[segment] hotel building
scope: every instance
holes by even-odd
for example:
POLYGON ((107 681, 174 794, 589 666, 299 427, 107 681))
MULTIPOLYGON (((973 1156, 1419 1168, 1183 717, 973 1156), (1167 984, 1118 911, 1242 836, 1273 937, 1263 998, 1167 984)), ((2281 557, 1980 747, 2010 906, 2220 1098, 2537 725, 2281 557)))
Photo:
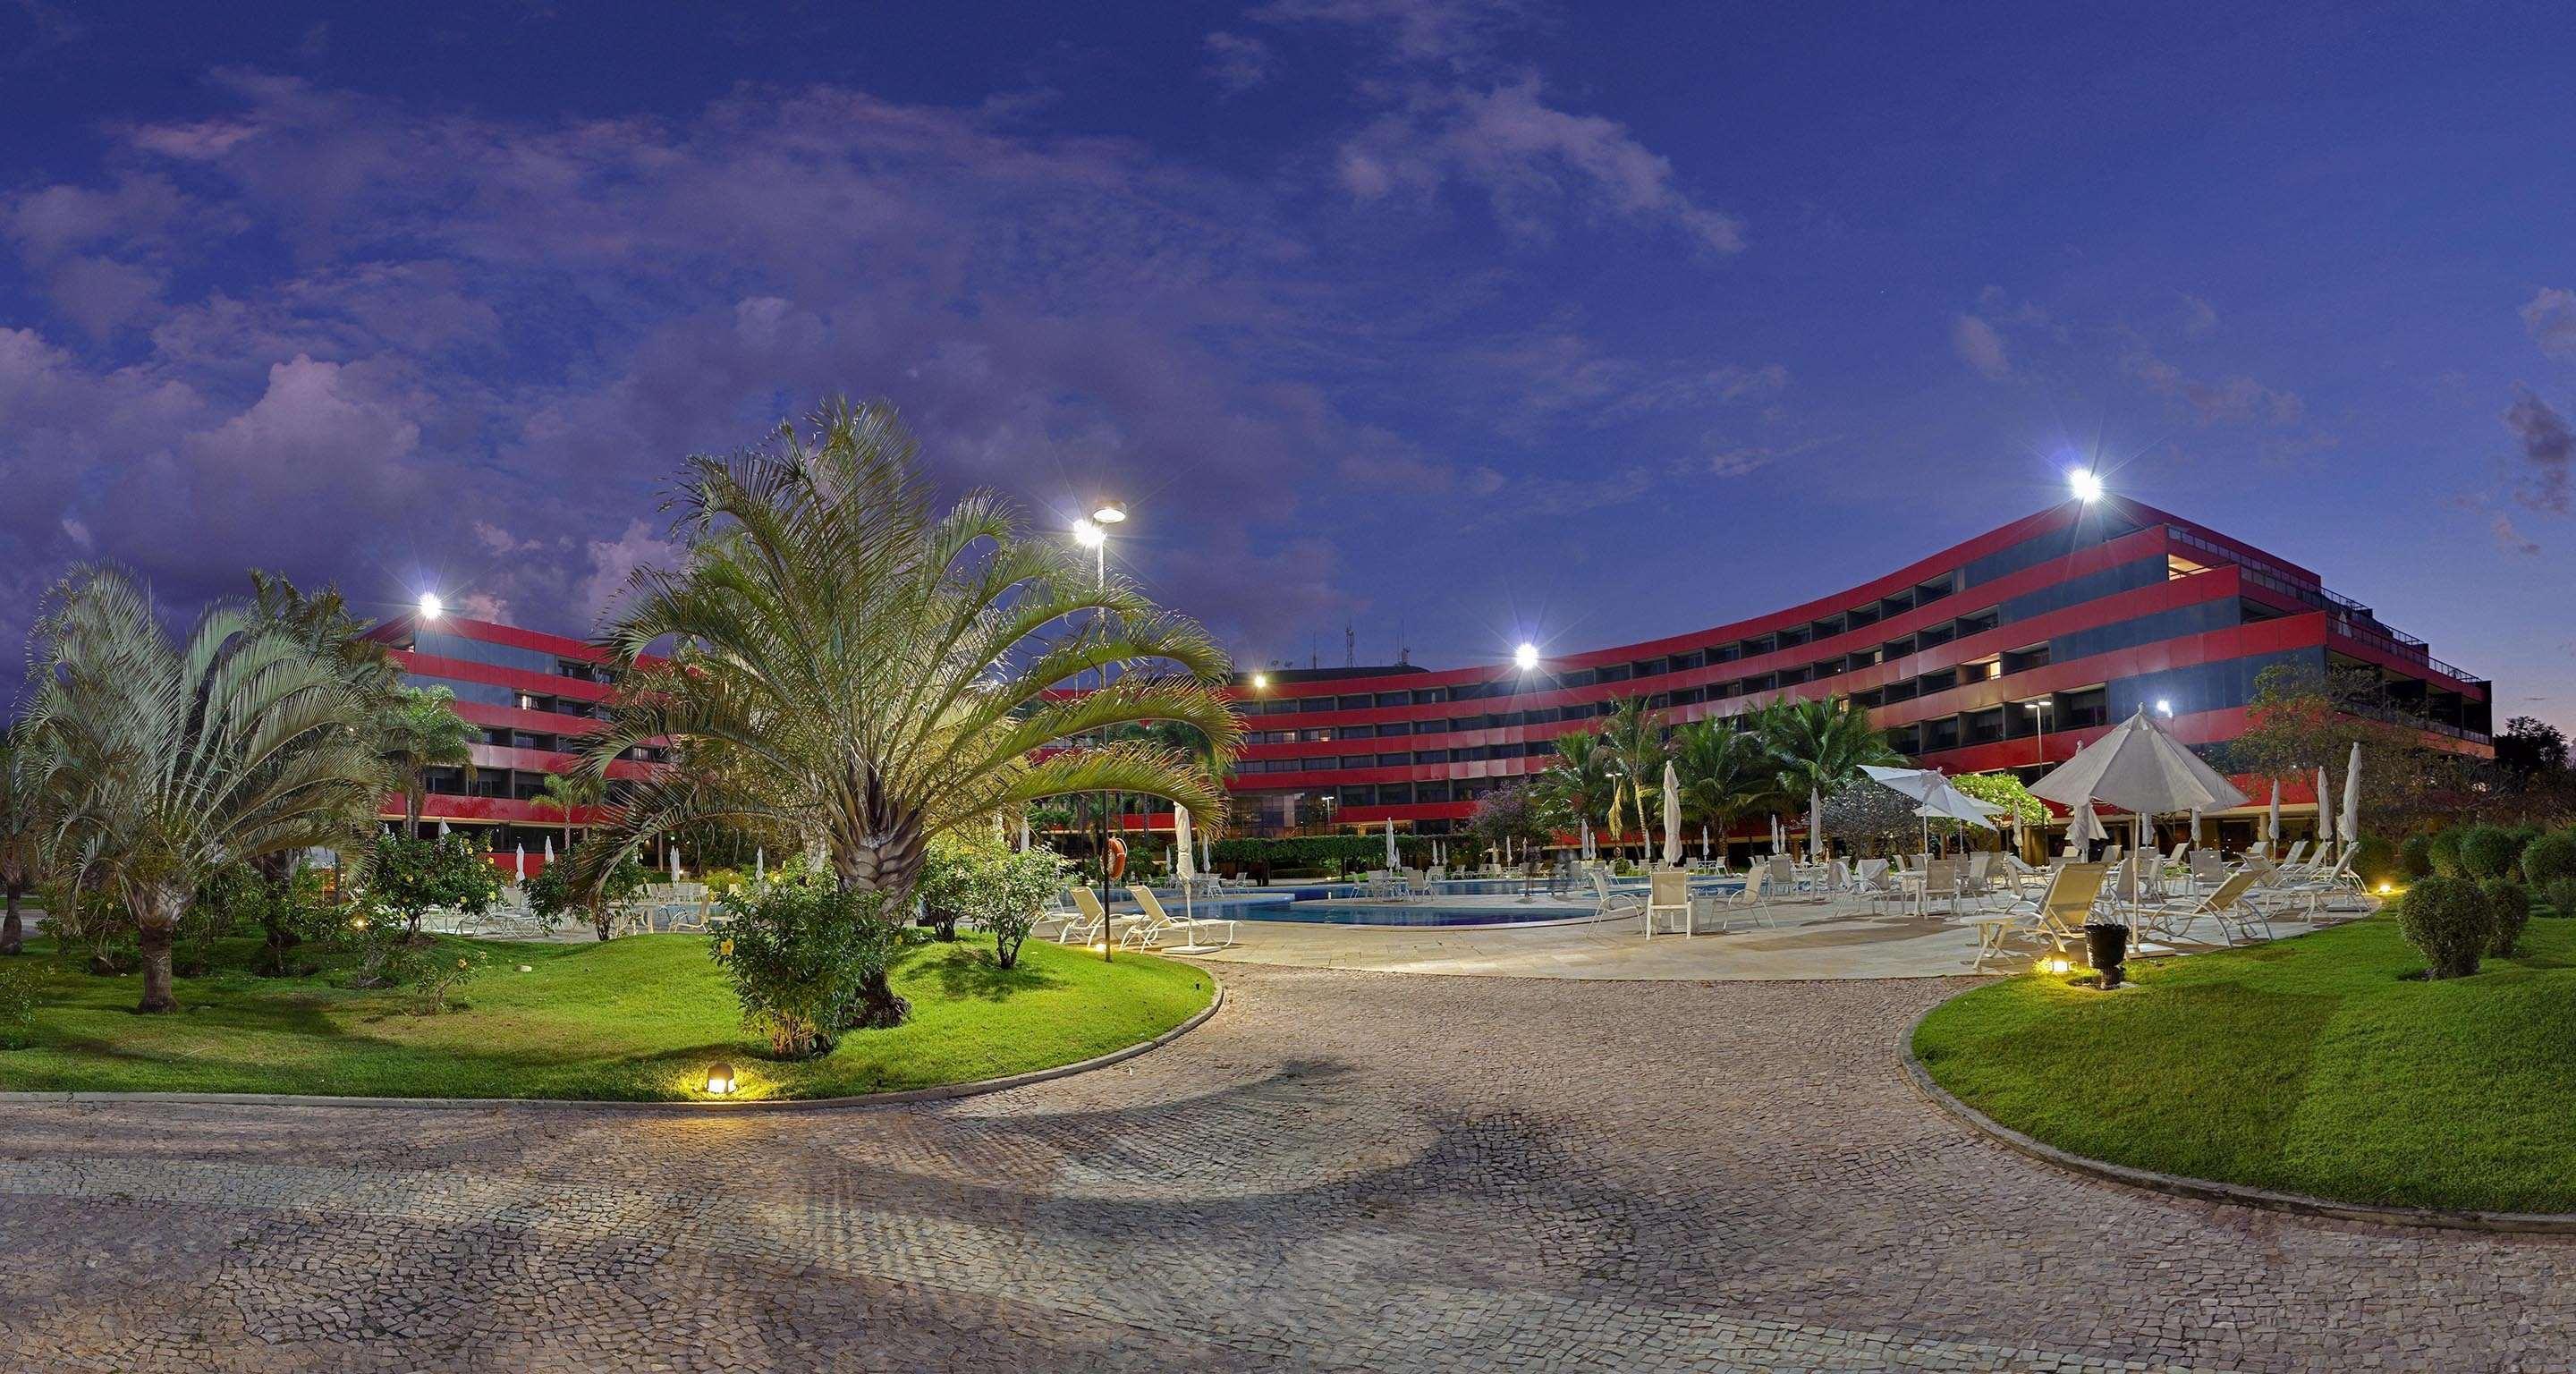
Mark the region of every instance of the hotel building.
MULTIPOLYGON (((2433 657, 2424 642, 2382 623, 2367 606, 2327 589, 2315 572, 2208 528, 2131 501, 2108 497, 2044 510, 1841 592, 1765 614, 1651 641, 1547 656, 1527 673, 1508 663, 1437 671, 1410 666, 1274 671, 1235 682, 1248 740, 1231 783, 1239 833, 1281 833, 1322 812, 1333 826, 1445 833, 1462 827, 1480 793, 1548 767, 1556 740, 1637 695, 1672 723, 1735 715, 1775 697, 1847 696, 1865 706, 1901 752, 1948 773, 2011 770, 2031 779, 2143 705, 2169 714, 2167 729, 2193 747, 2219 746, 2243 733, 2258 674, 2279 664, 2315 670, 2354 665, 2376 672, 2403 718, 2440 745, 2491 757, 2490 683, 2433 657)), ((2315 813, 2310 788, 2286 788, 2285 812, 2315 813)))

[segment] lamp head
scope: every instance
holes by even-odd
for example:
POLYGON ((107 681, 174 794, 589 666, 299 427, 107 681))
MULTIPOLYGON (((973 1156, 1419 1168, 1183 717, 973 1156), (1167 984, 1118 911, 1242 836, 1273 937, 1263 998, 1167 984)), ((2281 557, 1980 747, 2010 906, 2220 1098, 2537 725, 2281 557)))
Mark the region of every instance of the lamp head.
POLYGON ((1090 518, 1102 525, 1113 525, 1124 521, 1127 517, 1127 512, 1122 503, 1114 500, 1106 500, 1097 505, 1090 518))
POLYGON ((1523 672, 1531 671, 1538 666, 1539 654, 1537 646, 1533 643, 1524 641, 1517 646, 1514 653, 1514 663, 1517 669, 1523 672))
POLYGON ((434 592, 424 592, 419 596, 417 605, 419 616, 424 620, 435 621, 443 615, 444 604, 441 598, 434 592))
POLYGON ((1086 518, 1075 522, 1073 526, 1073 536, 1080 546, 1087 549, 1098 549, 1106 543, 1107 531, 1100 525, 1086 518))
POLYGON ((2075 498, 2084 503, 2091 503, 2104 496, 2104 486, 2098 474, 2088 468, 2070 470, 2068 477, 2069 486, 2075 498))

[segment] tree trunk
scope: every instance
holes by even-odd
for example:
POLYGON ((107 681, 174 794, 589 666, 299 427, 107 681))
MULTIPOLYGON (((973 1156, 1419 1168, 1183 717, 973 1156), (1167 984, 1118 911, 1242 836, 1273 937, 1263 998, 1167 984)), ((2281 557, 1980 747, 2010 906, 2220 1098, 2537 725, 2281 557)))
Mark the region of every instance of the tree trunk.
POLYGON ((145 1014, 177 1011, 172 980, 172 953, 185 898, 178 893, 156 893, 145 901, 137 914, 138 934, 144 994, 136 1010, 145 1014))
POLYGON ((859 1006, 852 1020, 850 1029, 888 1029, 902 1025, 908 1019, 910 1008, 909 1000, 892 992, 886 969, 880 968, 864 974, 861 980, 859 1006))
MULTIPOLYGON (((878 918, 900 927, 900 908, 910 894, 926 856, 926 846, 916 817, 886 829, 833 856, 843 892, 877 892, 884 895, 878 918)), ((908 1000, 892 992, 886 970, 881 967, 864 973, 859 983, 859 1002, 848 1029, 884 1029, 902 1025, 911 1011, 908 1000)))
POLYGON ((0 955, 16 956, 23 951, 23 931, 20 907, 21 901, 21 888, 16 883, 6 885, 5 900, 5 920, 0 922, 0 955))

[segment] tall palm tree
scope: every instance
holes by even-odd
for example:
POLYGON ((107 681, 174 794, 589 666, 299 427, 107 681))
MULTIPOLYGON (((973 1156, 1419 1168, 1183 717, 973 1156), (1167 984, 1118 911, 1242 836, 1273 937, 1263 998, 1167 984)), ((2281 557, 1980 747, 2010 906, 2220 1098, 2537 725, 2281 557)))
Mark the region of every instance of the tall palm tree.
POLYGON ((1617 701, 1599 730, 1621 774, 1629 800, 1628 813, 1634 816, 1641 832, 1650 832, 1659 809, 1663 765, 1668 757, 1663 727, 1640 696, 1617 701))
POLYGON ((26 723, 50 755, 62 803, 54 831, 67 867, 112 895, 135 922, 142 959, 142 1012, 172 1011, 171 952, 179 924, 207 876, 221 867, 320 844, 359 851, 388 780, 375 749, 368 706, 336 664, 245 608, 223 602, 207 608, 178 643, 162 631, 148 593, 122 570, 79 568, 49 596, 34 639, 35 688, 26 723))
POLYGON ((430 769, 442 767, 460 767, 469 784, 476 775, 470 747, 481 739, 479 730, 461 718, 454 709, 454 696, 450 689, 441 686, 424 689, 404 688, 396 690, 378 713, 376 729, 380 754, 392 767, 404 799, 406 835, 418 839, 430 769))
POLYGON ((1579 729, 1557 737, 1554 761, 1536 779, 1538 794, 1548 808, 1572 823, 1606 822, 1621 778, 1613 749, 1601 733, 1579 729))
MULTIPOLYGON (((1220 768, 1237 749, 1237 720, 1217 689, 1231 665, 1199 625, 1159 610, 1123 579, 1099 579, 1062 539, 1030 535, 998 498, 978 492, 938 511, 919 478, 914 443, 888 406, 830 404, 808 437, 785 425, 769 445, 726 458, 692 457, 673 500, 688 556, 679 570, 639 569, 600 645, 627 673, 592 756, 596 766, 644 740, 670 740, 676 765, 644 781, 576 861, 583 876, 657 834, 702 820, 763 826, 805 837, 823 852, 845 891, 886 893, 889 911, 914 886, 932 836, 1010 816, 1036 799, 1101 790, 1145 794, 1217 815, 1224 795, 1214 770, 1188 752, 1145 739, 1088 739, 1117 725, 1165 720, 1195 729, 1220 768), (1114 683, 1089 693, 1066 690, 1085 675, 1124 665, 1114 683), (638 667, 647 648, 667 639, 676 646, 666 662, 638 667)), ((907 1011, 879 972, 864 980, 859 1025, 894 1025, 907 1011)))
POLYGON ((1760 736, 1730 720, 1705 720, 1678 726, 1669 740, 1678 776, 1684 822, 1713 826, 1722 837, 1736 819, 1777 807, 1780 795, 1778 762, 1760 736))
POLYGON ((563 772, 549 773, 532 804, 539 809, 556 811, 562 818, 566 854, 573 848, 574 811, 599 805, 605 794, 605 781, 597 772, 585 768, 563 772))
POLYGON ((1777 699, 1753 711, 1749 723, 1776 757, 1777 789, 1785 805, 1804 805, 1811 793, 1829 795, 1854 777, 1864 765, 1896 765, 1904 759, 1869 720, 1867 710, 1844 696, 1797 700, 1777 699))
POLYGON ((0 740, 0 892, 5 892, 5 922, 0 922, 0 955, 19 955, 23 946, 22 899, 47 877, 52 849, 52 800, 50 755, 22 724, 14 724, 0 740))

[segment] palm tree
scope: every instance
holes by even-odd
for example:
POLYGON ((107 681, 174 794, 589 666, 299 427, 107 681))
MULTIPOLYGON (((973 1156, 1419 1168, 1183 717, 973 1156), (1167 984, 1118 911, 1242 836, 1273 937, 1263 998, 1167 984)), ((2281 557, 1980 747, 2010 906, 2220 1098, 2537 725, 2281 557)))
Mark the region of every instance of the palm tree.
POLYGON ((26 721, 58 779, 61 810, 54 829, 65 865, 115 898, 136 923, 143 975, 142 1012, 172 1011, 171 952, 178 927, 207 876, 221 867, 320 844, 359 850, 387 783, 385 765, 375 752, 367 703, 336 664, 244 607, 222 602, 206 609, 177 644, 160 628, 149 594, 122 570, 79 568, 49 596, 34 639, 35 690, 26 721))
POLYGON ((404 798, 406 831, 409 838, 418 839, 430 769, 441 767, 459 767, 470 784, 476 775, 470 747, 480 739, 480 732, 455 712, 453 692, 443 687, 397 689, 377 717, 378 752, 393 768, 404 798))
MULTIPOLYGON (((887 406, 831 404, 810 439, 785 425, 770 445, 727 458, 693 457, 672 500, 689 553, 680 570, 638 569, 600 645, 627 673, 592 756, 595 766, 648 739, 672 742, 675 766, 638 783, 617 816, 575 860, 583 876, 653 836, 693 822, 747 824, 805 837, 825 854, 844 891, 883 893, 890 912, 914 886, 932 836, 1014 815, 1036 799, 1103 790, 1149 795, 1218 815, 1224 795, 1214 770, 1188 752, 1144 739, 1092 741, 1090 735, 1134 722, 1169 721, 1195 729, 1220 768, 1237 748, 1237 720, 1217 689, 1231 665, 1198 624, 1162 612, 1123 579, 1100 580, 1064 540, 1026 535, 1014 513, 990 494, 974 493, 937 511, 918 475, 913 441, 887 406), (1086 693, 1063 690, 1085 675, 1124 665, 1114 683, 1086 693), (664 663, 638 667, 647 648, 667 639, 677 645, 664 663)), ((907 1011, 876 970, 863 980, 860 1026, 895 1025, 907 1011)))
POLYGON ((550 773, 532 804, 539 809, 556 811, 562 817, 566 854, 571 852, 573 841, 573 815, 576 810, 600 805, 605 793, 605 781, 599 774, 588 769, 577 769, 573 771, 550 773))
POLYGON ((1803 805, 1811 793, 1829 795, 1857 775, 1864 765, 1897 765, 1905 760, 1869 720, 1867 711, 1846 697, 1831 696, 1819 699, 1776 699, 1753 712, 1748 723, 1776 757, 1777 790, 1786 805, 1803 805))
POLYGON ((1574 823, 1606 821, 1621 778, 1616 766, 1615 752, 1604 735, 1590 730, 1578 730, 1556 737, 1555 761, 1537 776, 1538 795, 1549 808, 1574 823))
POLYGON ((0 955, 18 955, 23 947, 21 900, 46 877, 51 850, 51 781, 48 752, 19 723, 0 736, 0 892, 5 892, 5 923, 0 923, 0 955))
POLYGON ((1702 720, 1677 727, 1669 741, 1678 776, 1684 822, 1714 826, 1722 837, 1735 820, 1779 805, 1778 762, 1758 734, 1738 727, 1733 720, 1702 720))
POLYGON ((1660 810, 1660 791, 1663 767, 1668 755, 1662 725, 1647 708, 1644 698, 1631 696, 1615 703, 1599 732, 1624 778, 1629 804, 1641 832, 1651 832, 1655 811, 1660 810))

